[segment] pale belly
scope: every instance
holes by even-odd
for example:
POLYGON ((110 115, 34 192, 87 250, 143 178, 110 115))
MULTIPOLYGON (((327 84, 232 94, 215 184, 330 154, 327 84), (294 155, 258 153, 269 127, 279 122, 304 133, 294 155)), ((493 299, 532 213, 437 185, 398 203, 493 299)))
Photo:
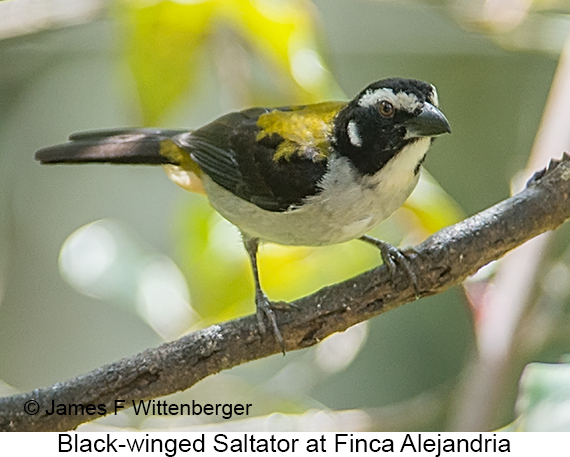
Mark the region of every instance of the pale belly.
POLYGON ((417 183, 420 174, 414 172, 428 149, 430 142, 427 138, 415 143, 404 150, 385 165, 383 169, 376 174, 362 179, 357 176, 346 158, 339 157, 330 161, 328 178, 322 182, 322 191, 317 195, 309 197, 301 208, 292 208, 283 212, 273 212, 264 210, 253 204, 236 196, 207 178, 202 182, 212 205, 219 213, 239 228, 244 236, 284 245, 317 246, 339 243, 358 238, 387 218, 405 202, 417 183))

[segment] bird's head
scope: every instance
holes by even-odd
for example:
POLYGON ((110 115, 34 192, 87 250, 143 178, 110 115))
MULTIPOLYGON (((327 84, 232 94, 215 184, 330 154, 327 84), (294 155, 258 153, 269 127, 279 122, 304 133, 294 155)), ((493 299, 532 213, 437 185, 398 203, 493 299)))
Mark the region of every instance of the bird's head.
POLYGON ((334 141, 338 153, 349 158, 353 164, 362 174, 369 175, 375 173, 408 145, 422 138, 434 137, 451 131, 445 115, 439 110, 437 92, 433 85, 419 80, 396 78, 391 78, 372 83, 362 91, 340 111, 335 119, 334 132, 334 141))

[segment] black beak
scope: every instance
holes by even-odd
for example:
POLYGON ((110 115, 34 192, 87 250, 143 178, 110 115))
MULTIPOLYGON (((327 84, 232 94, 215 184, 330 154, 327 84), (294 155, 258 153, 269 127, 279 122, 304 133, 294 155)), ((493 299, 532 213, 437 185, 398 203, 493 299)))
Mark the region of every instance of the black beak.
POLYGON ((430 103, 426 102, 423 107, 421 113, 405 122, 405 124, 407 131, 406 138, 431 137, 451 132, 450 126, 444 114, 440 110, 430 103))

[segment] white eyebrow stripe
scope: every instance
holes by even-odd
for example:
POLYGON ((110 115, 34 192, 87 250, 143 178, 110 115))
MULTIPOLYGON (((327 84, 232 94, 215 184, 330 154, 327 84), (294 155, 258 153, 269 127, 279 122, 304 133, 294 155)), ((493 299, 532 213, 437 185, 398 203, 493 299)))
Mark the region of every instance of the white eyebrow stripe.
POLYGON ((383 88, 374 90, 370 90, 364 93, 360 98, 358 102, 359 106, 366 108, 375 104, 384 99, 389 101, 398 109, 402 109, 409 112, 412 112, 423 105, 414 94, 410 94, 403 92, 398 92, 396 95, 391 89, 383 88))
POLYGON ((366 108, 377 103, 381 99, 386 99, 394 103, 395 103, 396 99, 394 92, 390 89, 382 88, 381 89, 371 90, 366 91, 361 97, 358 102, 359 106, 366 108))

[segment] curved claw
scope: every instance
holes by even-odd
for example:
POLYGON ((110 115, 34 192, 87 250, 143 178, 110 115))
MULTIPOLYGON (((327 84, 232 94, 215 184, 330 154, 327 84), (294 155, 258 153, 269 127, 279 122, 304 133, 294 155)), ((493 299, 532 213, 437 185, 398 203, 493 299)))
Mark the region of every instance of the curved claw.
POLYGON ((264 320, 265 316, 269 322, 275 336, 275 337, 281 348, 283 355, 285 355, 285 348, 283 338, 276 321, 275 314, 272 307, 272 304, 264 293, 259 289, 256 294, 256 302, 257 312, 256 312, 259 329, 262 336, 266 336, 266 328, 264 320))
POLYGON ((364 235, 359 239, 377 247, 380 251, 383 262, 387 267, 393 279, 397 271, 397 267, 400 266, 405 272, 408 277, 413 288, 416 299, 420 297, 418 282, 416 273, 413 270, 410 263, 402 251, 388 243, 366 235, 364 235))

